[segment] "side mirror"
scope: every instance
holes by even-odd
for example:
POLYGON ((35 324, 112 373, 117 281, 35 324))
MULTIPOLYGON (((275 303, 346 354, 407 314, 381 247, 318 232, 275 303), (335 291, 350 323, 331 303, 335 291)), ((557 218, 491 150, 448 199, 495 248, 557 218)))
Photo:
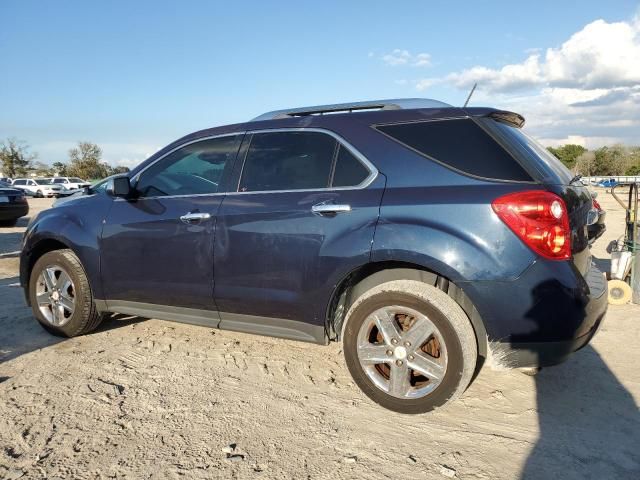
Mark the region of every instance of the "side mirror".
POLYGON ((115 177, 110 180, 106 188, 107 192, 111 195, 115 197, 119 197, 126 198, 130 196, 131 192, 131 187, 129 179, 127 176, 118 176, 120 177, 115 177))

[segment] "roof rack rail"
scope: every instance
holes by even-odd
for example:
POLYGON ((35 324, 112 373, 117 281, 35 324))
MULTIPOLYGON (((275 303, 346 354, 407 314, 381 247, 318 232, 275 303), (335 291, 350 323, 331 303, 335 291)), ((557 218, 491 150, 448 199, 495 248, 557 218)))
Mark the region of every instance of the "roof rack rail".
POLYGON ((336 113, 350 113, 356 111, 389 110, 429 108, 449 108, 452 106, 437 100, 421 98, 407 98, 405 99, 392 99, 324 105, 278 110, 265 113, 252 119, 251 121, 260 121, 314 115, 320 115, 336 113))

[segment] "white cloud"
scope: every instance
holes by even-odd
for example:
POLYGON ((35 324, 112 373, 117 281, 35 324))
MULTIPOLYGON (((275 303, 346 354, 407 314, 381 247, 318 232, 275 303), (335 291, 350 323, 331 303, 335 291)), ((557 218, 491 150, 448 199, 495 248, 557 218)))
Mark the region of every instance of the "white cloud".
POLYGON ((425 78, 414 81, 416 90, 423 91, 435 85, 450 85, 466 93, 477 81, 478 87, 470 105, 487 105, 518 112, 525 116, 527 130, 546 144, 578 143, 590 148, 615 143, 639 144, 640 118, 640 15, 629 21, 609 23, 603 20, 596 20, 572 35, 561 45, 543 50, 530 50, 522 62, 508 64, 500 68, 479 65, 436 78, 425 78))
POLYGON ((393 51, 382 56, 382 59, 384 63, 390 66, 404 66, 427 67, 431 65, 431 55, 427 53, 420 53, 413 55, 408 50, 398 49, 394 49, 393 51))
POLYGON ((476 81, 483 90, 490 92, 509 92, 529 90, 538 87, 551 87, 593 89, 624 87, 640 84, 640 18, 636 17, 633 21, 609 23, 603 20, 597 20, 587 25, 581 30, 573 35, 559 47, 547 49, 545 55, 534 51, 523 62, 506 65, 499 69, 477 66, 458 72, 452 73, 440 80, 462 89, 470 88, 476 81))

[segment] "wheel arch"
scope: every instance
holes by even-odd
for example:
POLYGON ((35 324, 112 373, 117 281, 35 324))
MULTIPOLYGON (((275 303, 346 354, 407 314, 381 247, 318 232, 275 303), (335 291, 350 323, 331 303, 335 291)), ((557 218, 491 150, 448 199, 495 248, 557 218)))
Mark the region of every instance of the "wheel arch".
POLYGON ((340 340, 345 315, 352 303, 363 293, 380 284, 395 280, 415 280, 437 287, 445 292, 458 303, 466 314, 474 330, 477 343, 480 367, 487 357, 488 348, 487 341, 487 331, 483 320, 470 298, 465 294, 464 290, 444 275, 416 264, 396 261, 383 261, 381 262, 371 262, 361 266, 348 274, 335 288, 326 311, 326 329, 329 339, 335 341, 340 340))
POLYGON ((31 272, 37 260, 47 253, 57 250, 68 249, 73 250, 71 246, 57 238, 49 237, 45 237, 40 239, 31 246, 29 248, 27 253, 23 252, 21 256, 20 268, 21 274, 21 284, 25 291, 25 297, 28 305, 30 305, 30 301, 28 293, 28 288, 30 280, 31 272))

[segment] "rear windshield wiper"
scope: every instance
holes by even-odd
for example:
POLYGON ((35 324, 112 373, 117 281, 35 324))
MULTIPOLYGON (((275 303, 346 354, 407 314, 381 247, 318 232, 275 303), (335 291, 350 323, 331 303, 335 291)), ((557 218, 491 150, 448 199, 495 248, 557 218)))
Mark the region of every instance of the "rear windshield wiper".
POLYGON ((582 175, 580 174, 576 174, 570 181, 569 183, 570 185, 574 183, 575 182, 579 181, 582 177, 582 175))

